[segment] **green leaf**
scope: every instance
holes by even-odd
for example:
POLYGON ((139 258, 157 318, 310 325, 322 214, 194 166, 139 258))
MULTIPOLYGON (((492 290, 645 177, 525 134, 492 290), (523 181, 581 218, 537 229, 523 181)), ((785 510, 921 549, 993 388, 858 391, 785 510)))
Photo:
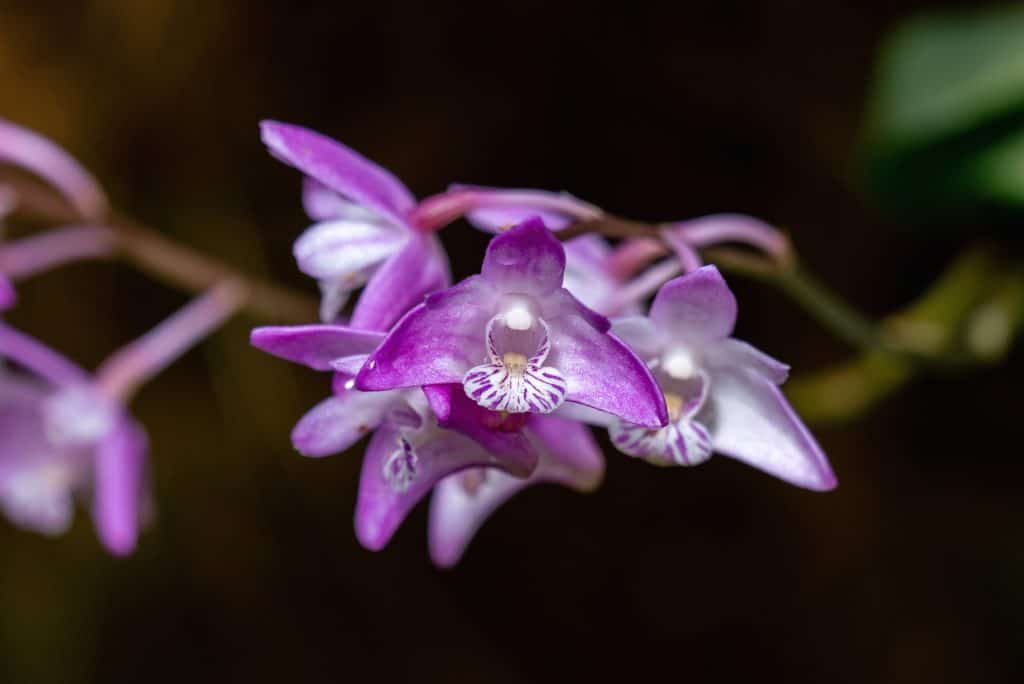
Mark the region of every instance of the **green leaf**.
POLYGON ((1024 211, 1024 5, 980 12, 927 15, 906 23, 892 34, 881 52, 869 110, 864 155, 868 189, 884 208, 905 218, 921 220, 962 219, 993 209, 1024 211))

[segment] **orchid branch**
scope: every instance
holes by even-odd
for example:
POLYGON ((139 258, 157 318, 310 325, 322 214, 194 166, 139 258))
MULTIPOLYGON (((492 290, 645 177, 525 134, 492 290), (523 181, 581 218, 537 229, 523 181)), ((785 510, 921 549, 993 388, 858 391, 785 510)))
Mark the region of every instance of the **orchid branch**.
MULTIPOLYGON (((224 281, 236 282, 243 295, 241 309, 258 318, 290 323, 315 321, 318 304, 311 298, 247 275, 215 258, 174 241, 158 231, 128 217, 112 212, 102 225, 108 231, 112 247, 111 256, 120 256, 167 285, 193 293, 202 293, 224 281)), ((56 194, 22 178, 5 178, 5 183, 14 187, 18 201, 14 211, 17 216, 59 225, 81 221, 80 217, 56 194)))

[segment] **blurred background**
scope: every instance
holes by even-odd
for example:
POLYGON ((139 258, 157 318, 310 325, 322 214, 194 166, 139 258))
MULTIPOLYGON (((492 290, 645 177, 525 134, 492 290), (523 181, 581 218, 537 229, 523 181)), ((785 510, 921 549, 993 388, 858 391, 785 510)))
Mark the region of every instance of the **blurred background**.
MULTIPOLYGON (((609 451, 607 479, 592 496, 542 486, 517 497, 487 524, 455 571, 436 571, 425 552, 425 506, 416 510, 387 549, 377 555, 359 548, 351 527, 360 457, 357 452, 311 461, 292 452, 287 433, 300 414, 328 392, 328 378, 256 352, 246 344, 249 327, 275 321, 238 320, 141 391, 134 410, 150 431, 158 517, 130 560, 108 558, 82 512, 69 536, 53 541, 0 525, 0 681, 13 683, 230 682, 541 682, 633 679, 816 682, 1013 682, 1024 676, 1024 572, 1020 392, 1024 360, 1018 352, 1000 366, 922 379, 851 424, 815 428, 841 482, 833 494, 806 493, 721 456, 696 469, 657 469, 609 451)), ((979 5, 902 0, 650 3, 601 8, 595 3, 327 2, 0 0, 0 115, 53 137, 95 171, 120 209, 197 248, 314 296, 316 286, 293 267, 290 244, 307 223, 299 203, 300 174, 270 159, 257 139, 261 117, 301 123, 344 141, 390 169, 422 196, 454 182, 567 190, 618 214, 649 220, 681 219, 718 211, 746 212, 787 228, 809 268, 872 317, 893 312, 917 297, 966 246, 981 236, 1006 256, 1016 252, 1012 187, 961 183, 962 196, 924 180, 913 186, 908 169, 980 169, 960 137, 941 168, 915 152, 967 127, 996 125, 968 139, 980 145, 1015 130, 1024 39, 981 33, 962 55, 1000 43, 994 64, 1006 66, 1004 99, 968 88, 959 100, 931 102, 972 59, 913 53, 931 79, 876 83, 879 50, 906 19, 924 11, 979 5), (890 105, 894 93, 959 117, 951 128, 890 105)), ((92 263, 64 268, 23 285, 12 321, 90 367, 179 307, 186 299, 123 265, 92 263)), ((738 335, 804 372, 827 367, 852 353, 772 287, 733 277, 741 309, 738 335)), ((459 276, 476 271, 486 238, 462 225, 443 234, 459 276)))

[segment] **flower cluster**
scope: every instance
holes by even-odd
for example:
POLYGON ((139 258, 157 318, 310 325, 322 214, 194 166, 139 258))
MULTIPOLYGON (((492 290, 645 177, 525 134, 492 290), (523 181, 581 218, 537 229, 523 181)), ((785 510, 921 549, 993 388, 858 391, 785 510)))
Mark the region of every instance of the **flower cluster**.
POLYGON ((748 217, 720 216, 668 226, 663 241, 632 240, 613 246, 593 233, 559 242, 556 231, 601 217, 602 210, 563 193, 456 186, 420 202, 391 173, 337 142, 298 126, 266 121, 262 138, 275 156, 305 173, 304 204, 313 224, 294 244, 299 268, 320 281, 323 323, 254 329, 251 342, 261 350, 333 375, 332 394, 301 419, 291 436, 297 450, 312 457, 339 453, 370 434, 360 481, 355 524, 358 538, 368 549, 382 549, 417 502, 432 492, 428 540, 433 561, 445 567, 455 564, 486 517, 518 490, 538 482, 555 482, 586 492, 602 480, 604 459, 589 426, 605 428, 619 452, 658 465, 696 465, 717 451, 801 487, 828 491, 836 482, 826 457, 779 390, 789 368, 732 335, 737 309, 735 299, 715 266, 701 266, 696 249, 721 240, 741 240, 772 251, 781 244, 777 234, 748 217), (461 216, 495 236, 489 244, 478 274, 452 285, 446 256, 435 232, 461 216), (350 293, 363 288, 353 307, 346 307, 350 293), (649 261, 668 257, 646 270, 649 261))
MULTIPOLYGON (((127 410, 130 397, 146 381, 226 319, 238 306, 241 294, 238 284, 227 280, 200 296, 145 335, 114 352, 92 375, 65 357, 4 322, 0 326, 0 511, 17 527, 52 536, 64 533, 72 523, 76 498, 89 502, 100 541, 113 553, 124 556, 135 548, 140 528, 154 509, 149 493, 146 432, 127 410)), ((57 192, 56 198, 78 217, 71 224, 0 245, 0 310, 15 306, 15 282, 70 261, 110 256, 115 248, 114 232, 106 225, 108 210, 104 193, 90 174, 61 148, 33 132, 0 119, 0 162, 37 177, 57 192)), ((0 184, 0 226, 23 200, 14 188, 0 184)))

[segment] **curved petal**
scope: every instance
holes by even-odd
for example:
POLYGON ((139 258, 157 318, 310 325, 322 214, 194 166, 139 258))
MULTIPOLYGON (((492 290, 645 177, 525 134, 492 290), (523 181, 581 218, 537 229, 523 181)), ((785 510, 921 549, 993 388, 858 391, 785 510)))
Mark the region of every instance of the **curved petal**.
POLYGON ((319 181, 309 176, 304 176, 302 186, 302 199, 303 207, 310 219, 319 222, 343 217, 355 206, 319 181))
POLYGON ((565 253, 561 244, 545 227, 541 219, 534 217, 493 238, 488 246, 480 274, 503 293, 516 293, 542 296, 562 287, 565 266, 565 253))
POLYGON ((477 276, 430 296, 402 318, 380 346, 371 356, 357 376, 357 387, 369 391, 448 383, 460 383, 466 371, 486 358, 484 331, 497 297, 490 285, 477 276))
POLYGON ((539 456, 534 446, 519 429, 525 424, 525 417, 489 411, 469 399, 460 384, 445 384, 423 386, 423 391, 440 427, 458 432, 472 439, 503 461, 510 472, 518 476, 528 476, 536 468, 539 456))
POLYGON ((438 239, 432 235, 411 237, 403 248, 391 257, 375 272, 357 302, 351 321, 352 327, 387 331, 414 306, 418 304, 428 295, 447 287, 451 281, 450 270, 447 257, 438 239))
POLYGON ((274 156, 317 180, 325 186, 365 207, 378 211, 402 225, 406 225, 405 216, 416 204, 412 194, 393 174, 340 143, 303 127, 271 121, 262 121, 260 136, 274 156))
POLYGON ((378 427, 391 407, 399 401, 399 396, 393 392, 361 392, 351 387, 343 387, 337 394, 322 401, 302 417, 293 430, 291 436, 293 445, 298 452, 307 457, 320 457, 339 453, 347 449, 368 433, 378 427))
POLYGON ((509 189, 453 184, 446 192, 426 199, 415 210, 415 222, 422 229, 437 229, 464 215, 473 226, 488 232, 497 233, 532 216, 540 217, 550 230, 560 230, 575 221, 599 218, 601 210, 566 193, 526 189, 509 189))
POLYGON ((90 377, 86 372, 57 352, 47 347, 33 338, 0 322, 0 356, 13 360, 44 379, 56 385, 86 384, 90 382, 90 377))
POLYGON ((627 421, 648 427, 661 427, 668 423, 668 415, 662 393, 647 367, 629 348, 613 335, 596 330, 580 317, 566 316, 556 323, 551 323, 554 350, 549 364, 559 369, 568 382, 568 400, 613 414, 627 421))
POLYGON ((666 345, 665 337, 649 318, 642 316, 630 316, 612 320, 612 332, 631 348, 637 354, 644 359, 650 360, 660 355, 666 345))
POLYGON ((790 367, 759 350, 748 343, 732 338, 728 338, 706 348, 705 355, 708 364, 713 367, 738 368, 746 369, 762 376, 774 384, 781 385, 787 380, 790 367))
POLYGON ((147 442, 146 435, 140 427, 128 418, 124 418, 97 446, 95 469, 95 486, 93 512, 98 536, 107 549, 117 555, 129 555, 135 548, 140 526, 140 501, 143 495, 147 442))
POLYGON ((431 558, 439 567, 452 567, 460 560, 467 546, 488 517, 515 494, 531 485, 546 482, 559 483, 582 492, 591 491, 600 484, 604 470, 604 459, 599 447, 588 429, 577 423, 549 416, 537 416, 531 420, 529 430, 542 448, 542 456, 537 471, 528 479, 517 478, 493 469, 483 469, 465 472, 475 478, 470 487, 459 475, 448 476, 436 485, 431 501, 428 536, 431 558))
POLYGON ((12 307, 16 300, 16 293, 10 281, 2 275, 0 275, 0 311, 8 309, 12 307))
POLYGON ((704 266, 692 272, 669 281, 658 291, 650 310, 650 318, 659 329, 687 343, 700 343, 720 340, 730 335, 735 324, 737 309, 735 298, 715 266, 704 266))
POLYGON ((374 435, 367 449, 361 474, 355 520, 356 535, 363 546, 371 550, 379 550, 384 547, 412 508, 442 478, 458 471, 479 466, 503 467, 503 463, 469 438, 451 431, 429 428, 418 436, 408 436, 395 427, 385 424, 374 435))
POLYGON ((0 118, 0 161, 18 166, 37 175, 59 190, 84 218, 98 220, 104 217, 108 209, 107 199, 96 181, 83 166, 60 147, 39 134, 0 118))
POLYGON ((327 221, 315 224, 302 233, 293 245, 293 252, 300 270, 314 278, 350 279, 356 287, 361 284, 363 272, 399 251, 409 239, 409 235, 379 222, 344 218, 327 221))
POLYGON ((708 403, 711 411, 710 428, 715 450, 800 487, 821 491, 836 487, 836 479, 824 453, 777 387, 765 378, 742 369, 720 370, 713 373, 708 403))
POLYGON ((385 338, 385 333, 368 330, 362 330, 344 326, 320 324, 322 325, 272 326, 256 328, 251 332, 250 341, 253 346, 274 356, 305 365, 315 370, 338 370, 333 363, 339 359, 368 354, 378 347, 385 338))

